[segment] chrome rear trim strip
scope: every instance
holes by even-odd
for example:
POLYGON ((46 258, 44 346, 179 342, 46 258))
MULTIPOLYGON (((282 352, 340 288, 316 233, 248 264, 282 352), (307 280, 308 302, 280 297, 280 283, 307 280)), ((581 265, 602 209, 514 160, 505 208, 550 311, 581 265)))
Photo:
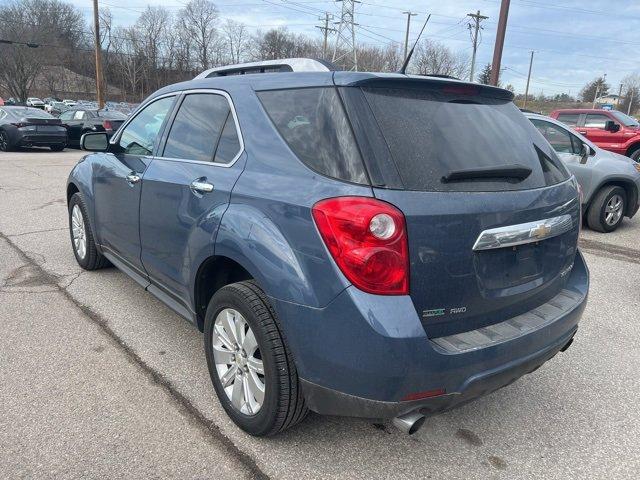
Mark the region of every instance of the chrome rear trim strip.
POLYGON ((478 251, 509 247, 524 244, 536 242, 551 238, 565 233, 573 228, 573 221, 571 215, 566 214, 559 216, 547 219, 485 230, 480 234, 473 247, 473 251, 478 251))

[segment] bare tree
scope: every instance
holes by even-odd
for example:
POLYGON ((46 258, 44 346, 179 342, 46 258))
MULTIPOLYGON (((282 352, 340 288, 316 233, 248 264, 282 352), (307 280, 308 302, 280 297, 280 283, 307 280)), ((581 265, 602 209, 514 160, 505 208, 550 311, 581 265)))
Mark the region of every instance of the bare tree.
POLYGON ((252 40, 253 46, 252 56, 254 60, 270 60, 291 57, 295 49, 295 37, 289 33, 286 28, 270 29, 265 33, 258 31, 252 40))
POLYGON ((21 100, 25 100, 34 86, 36 80, 46 66, 63 64, 81 44, 84 25, 82 15, 75 7, 57 0, 11 0, 0 6, 0 37, 6 40, 31 44, 32 46, 17 44, 0 44, 0 57, 2 64, 0 71, 0 85, 13 96, 21 100))
POLYGON ((437 75, 446 75, 461 78, 468 76, 469 66, 469 59, 462 54, 456 53, 451 50, 443 44, 429 40, 424 40, 418 45, 413 62, 414 67, 417 72, 422 75, 436 74, 437 75))
POLYGON ((208 69, 212 64, 212 58, 215 54, 217 47, 215 44, 218 36, 216 28, 219 14, 215 5, 210 0, 190 0, 178 14, 178 23, 181 29, 187 32, 196 50, 197 59, 202 69, 208 69))
POLYGON ((229 63, 240 63, 242 58, 244 58, 249 45, 249 36, 245 25, 230 19, 227 19, 222 28, 223 33, 229 56, 229 63))

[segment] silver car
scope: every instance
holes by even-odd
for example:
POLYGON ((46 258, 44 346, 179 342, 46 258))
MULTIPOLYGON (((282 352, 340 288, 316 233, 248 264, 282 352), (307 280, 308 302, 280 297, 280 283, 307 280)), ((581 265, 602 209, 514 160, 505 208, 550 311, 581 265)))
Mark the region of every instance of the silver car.
POLYGON ((583 212, 588 225, 591 229, 601 232, 611 232, 617 229, 625 217, 632 218, 639 209, 640 173, 640 164, 627 157, 601 149, 583 136, 572 130, 564 124, 549 117, 531 113, 524 113, 547 140, 570 171, 577 179, 583 190, 583 212))

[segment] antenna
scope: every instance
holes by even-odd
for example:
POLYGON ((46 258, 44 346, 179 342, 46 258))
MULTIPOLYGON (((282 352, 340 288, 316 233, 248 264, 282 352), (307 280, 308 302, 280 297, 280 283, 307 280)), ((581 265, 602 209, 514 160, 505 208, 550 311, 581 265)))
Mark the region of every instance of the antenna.
POLYGON ((416 47, 427 24, 431 16, 431 14, 429 14, 423 25, 421 30, 414 44, 408 54, 399 72, 399 73, 404 74, 408 66, 410 60, 414 52, 415 47, 416 47))

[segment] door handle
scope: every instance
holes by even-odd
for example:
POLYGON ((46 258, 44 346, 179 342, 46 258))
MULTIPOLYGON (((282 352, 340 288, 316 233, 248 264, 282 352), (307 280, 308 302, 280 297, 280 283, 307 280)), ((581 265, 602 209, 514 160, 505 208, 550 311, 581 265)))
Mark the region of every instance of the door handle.
POLYGON ((586 131, 583 131, 577 130, 578 132, 579 133, 583 135, 585 135, 589 132, 586 131))
POLYGON ((127 182, 131 184, 136 184, 140 182, 141 181, 141 177, 135 173, 134 174, 133 172, 126 176, 126 178, 127 182))
POLYGON ((190 189, 195 192, 202 193, 211 193, 214 189, 214 185, 205 181, 202 179, 197 179, 190 183, 190 189))

